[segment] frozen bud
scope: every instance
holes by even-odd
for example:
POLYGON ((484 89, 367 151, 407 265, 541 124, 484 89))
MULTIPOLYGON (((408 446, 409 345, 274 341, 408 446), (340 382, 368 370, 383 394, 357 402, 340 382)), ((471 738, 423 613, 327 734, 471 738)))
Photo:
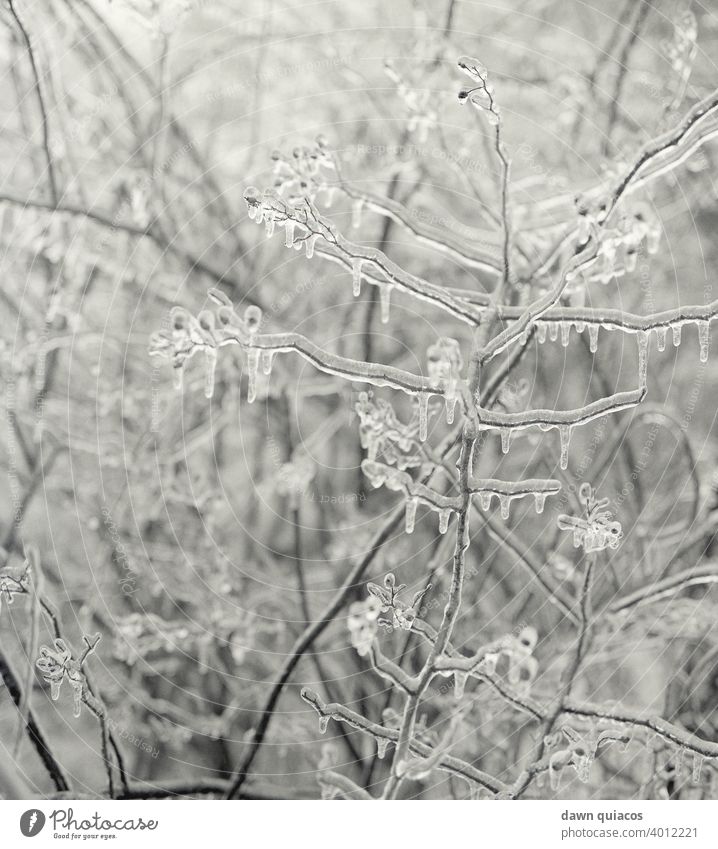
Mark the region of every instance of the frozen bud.
POLYGON ((250 334, 256 333, 261 324, 262 318, 262 311, 257 305, 251 305, 247 307, 244 315, 244 319, 247 330, 250 334))
POLYGON ((517 639, 519 644, 525 651, 529 653, 533 652, 538 640, 538 635, 536 629, 530 626, 525 626, 520 632, 517 639))
POLYGON ((198 316, 198 322, 201 329, 207 333, 212 334, 215 329, 215 314, 208 310, 202 310, 198 316))
POLYGON ((229 307, 225 306, 221 306, 217 311, 217 319, 220 325, 227 327, 231 325, 233 320, 233 310, 229 307))
POLYGON ((486 78, 487 70, 483 64, 477 59, 467 56, 461 56, 457 63, 459 68, 471 78, 477 80, 482 80, 486 78))

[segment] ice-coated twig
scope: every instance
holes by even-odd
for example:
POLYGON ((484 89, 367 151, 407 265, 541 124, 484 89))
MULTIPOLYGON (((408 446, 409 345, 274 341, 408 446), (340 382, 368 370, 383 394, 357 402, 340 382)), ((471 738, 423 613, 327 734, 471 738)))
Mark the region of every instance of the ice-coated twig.
POLYGON ((566 699, 562 707, 562 712, 571 715, 600 720, 605 720, 621 725, 639 727, 658 735, 666 741, 676 746, 700 755, 708 759, 714 760, 718 759, 718 742, 704 740, 680 727, 660 717, 649 716, 633 711, 619 707, 608 707, 566 699))
MULTIPOLYGON (((718 126, 703 128, 718 110, 718 90, 693 108, 678 127, 664 134, 644 147, 610 193, 608 198, 596 204, 596 229, 603 228, 625 194, 638 188, 649 180, 672 169, 682 162, 700 146, 718 134, 718 126)), ((563 269, 554 285, 542 296, 528 306, 514 324, 494 337, 481 353, 481 361, 485 362, 495 356, 519 338, 531 325, 557 304, 570 282, 584 269, 598 259, 598 244, 595 236, 591 236, 577 251, 563 269)))
POLYGON ((607 210, 609 214, 627 192, 637 190, 650 181, 672 170, 681 164, 701 146, 718 135, 718 124, 711 125, 710 121, 718 114, 718 90, 714 92, 691 108, 678 126, 664 133, 644 146, 612 192, 607 210))
POLYGON ((328 791, 328 795, 341 794, 345 799, 356 800, 372 801, 373 797, 363 788, 358 785, 348 777, 334 770, 322 770, 318 776, 318 781, 324 792, 328 791))
POLYGON ((478 407, 481 428, 510 428, 521 429, 534 426, 545 429, 566 426, 570 427, 585 424, 603 416, 631 408, 639 404, 645 395, 645 388, 616 393, 610 396, 591 402, 583 407, 564 411, 556 411, 548 409, 539 409, 516 413, 510 413, 494 410, 488 410, 478 407))
POLYGON ((331 222, 320 213, 312 202, 305 198, 300 204, 292 205, 271 189, 261 194, 256 188, 249 188, 244 195, 252 217, 258 221, 274 222, 284 227, 286 244, 295 247, 313 243, 310 239, 321 239, 350 262, 360 282, 365 265, 383 275, 385 280, 382 285, 396 288, 446 311, 454 317, 474 326, 481 322, 481 311, 472 305, 454 297, 447 289, 435 285, 407 272, 387 257, 381 251, 354 244, 342 236, 331 222))
POLYGON ((620 614, 635 608, 669 598, 692 586, 703 586, 718 583, 718 573, 714 562, 701 567, 693 567, 675 574, 649 585, 642 587, 612 603, 608 608, 608 612, 612 614, 620 614))
MULTIPOLYGON (((321 723, 326 723, 331 719, 349 724, 352 727, 374 737, 378 745, 397 744, 401 732, 369 721, 359 714, 337 703, 325 704, 314 691, 304 687, 300 695, 319 715, 321 723)), ((443 755, 437 765, 438 769, 463 778, 472 785, 477 785, 498 795, 507 792, 508 788, 504 783, 461 760, 449 755, 443 755)), ((409 747, 414 754, 427 758, 433 755, 433 748, 412 737, 409 747)))
POLYGON ((408 694, 414 692, 416 688, 416 680, 405 672, 400 666, 392 661, 383 654, 379 648, 375 639, 370 648, 370 655, 374 668, 379 675, 392 683, 401 690, 408 694))
POLYGON ((403 204, 393 199, 355 188, 344 181, 331 184, 349 198, 380 214, 390 218, 409 232, 419 241, 462 262, 467 266, 481 269, 496 274, 501 272, 501 260, 495 252, 496 246, 489 243, 483 246, 476 242, 456 238, 448 231, 432 226, 412 215, 403 204))

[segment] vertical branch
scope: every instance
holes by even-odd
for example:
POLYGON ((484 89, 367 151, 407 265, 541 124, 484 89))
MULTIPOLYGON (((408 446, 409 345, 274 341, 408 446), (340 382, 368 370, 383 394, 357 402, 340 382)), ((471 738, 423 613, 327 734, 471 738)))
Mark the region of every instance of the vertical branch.
POLYGON ((28 54, 34 80, 34 87, 41 117, 43 140, 43 148, 46 160, 51 197, 53 204, 57 205, 59 201, 59 194, 53 158, 50 147, 48 115, 44 98, 39 71, 30 37, 15 7, 15 0, 7 0, 10 12, 20 32, 28 54))

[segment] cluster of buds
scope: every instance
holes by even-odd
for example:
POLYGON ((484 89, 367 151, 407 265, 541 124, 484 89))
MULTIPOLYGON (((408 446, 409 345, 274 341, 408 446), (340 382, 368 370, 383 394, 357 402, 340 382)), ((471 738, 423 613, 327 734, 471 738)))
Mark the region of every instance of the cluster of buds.
POLYGON ((394 465, 401 470, 420 465, 420 458, 414 450, 417 443, 417 427, 412 424, 406 425, 399 421, 391 404, 383 399, 374 399, 372 393, 362 391, 358 396, 355 408, 360 420, 359 433, 362 448, 367 451, 368 460, 380 458, 389 465, 394 465))
MULTIPOLYGON (((187 361, 200 351, 204 352, 206 365, 205 396, 211 398, 214 391, 214 378, 219 347, 230 342, 238 342, 247 349, 248 401, 253 401, 256 395, 260 351, 252 346, 252 340, 259 330, 262 322, 262 310, 254 305, 247 306, 243 318, 237 314, 230 299, 218 289, 211 289, 209 294, 218 306, 215 311, 204 309, 195 317, 183 308, 176 307, 171 310, 169 330, 152 334, 149 350, 150 354, 167 357, 172 360, 176 375, 175 384, 179 390, 182 386, 182 374, 187 361)), ((263 372, 267 375, 271 372, 272 352, 266 351, 263 362, 263 372)))
POLYGON ((85 686, 85 680, 80 661, 73 659, 71 652, 63 640, 58 638, 54 640, 53 649, 46 646, 40 647, 40 655, 36 663, 46 683, 50 685, 52 700, 58 700, 61 686, 66 678, 73 690, 74 716, 79 718, 81 711, 81 707, 85 686))
POLYGON ((7 571, 0 572, 0 608, 3 600, 8 604, 12 604, 16 595, 23 595, 29 593, 31 578, 29 566, 26 561, 25 567, 20 574, 14 575, 7 571))
POLYGON ((410 605, 400 600, 399 595, 406 587, 405 583, 397 585, 394 573, 389 573, 384 577, 383 586, 370 582, 366 585, 370 595, 379 601, 381 614, 389 614, 389 618, 378 620, 378 624, 388 630, 411 630, 423 598, 430 588, 430 584, 415 594, 410 605))
POLYGON ((674 21, 674 32, 672 41, 665 41, 661 44, 664 53, 674 71, 681 77, 689 73, 696 50, 696 44, 698 33, 697 21, 695 16, 687 5, 677 16, 674 21))
POLYGON ((586 553, 601 551, 607 548, 616 549, 620 542, 622 535, 622 528, 620 523, 613 520, 612 514, 606 509, 610 503, 607 498, 597 499, 593 487, 587 483, 583 483, 579 489, 578 497, 585 510, 585 517, 577 517, 561 514, 558 518, 558 526, 561 530, 572 531, 573 535, 573 544, 575 548, 583 548, 586 553))
POLYGON ((378 629, 378 621, 381 610, 381 602, 375 596, 369 596, 367 599, 350 604, 347 624, 351 643, 361 657, 368 656, 378 629))
POLYGON ((459 93, 459 101, 462 105, 469 103, 478 111, 483 114, 492 126, 497 126, 502 118, 494 97, 494 89, 488 81, 488 73, 486 68, 476 59, 463 55, 458 61, 459 68, 472 79, 474 85, 469 88, 463 88, 459 93))
POLYGON ((285 246, 299 251, 304 248, 307 258, 313 257, 315 244, 320 234, 331 237, 335 233, 333 226, 326 218, 322 217, 308 196, 294 197, 291 202, 283 197, 274 189, 267 189, 262 192, 255 187, 249 187, 243 195, 247 204, 249 218, 260 224, 264 224, 267 237, 272 238, 277 224, 285 229, 285 246))
POLYGON ((515 687, 528 690, 535 678, 538 670, 538 660, 532 655, 538 641, 538 635, 536 629, 531 626, 525 626, 517 633, 508 635, 501 640, 496 650, 486 654, 480 665, 480 670, 485 673, 491 675, 499 674, 506 678, 509 684, 515 687))
POLYGON ((584 733, 568 725, 564 725, 561 729, 545 738, 545 743, 549 749, 563 742, 563 747, 552 754, 549 760, 548 771, 552 789, 557 790, 562 772, 567 767, 574 768, 580 781, 585 783, 589 780, 590 768, 600 747, 613 743, 620 743, 624 751, 630 741, 629 735, 621 729, 611 728, 600 730, 594 726, 584 733))
POLYGON ((336 161, 329 151, 326 139, 322 136, 318 136, 314 145, 295 147, 290 157, 277 150, 271 156, 275 163, 274 170, 275 179, 274 188, 291 203, 307 198, 315 200, 320 191, 327 192, 327 203, 331 203, 333 189, 327 184, 330 178, 336 178, 336 161))
POLYGON ((585 272, 584 277, 606 284, 615 278, 635 270, 640 246, 644 243, 649 254, 654 254, 659 250, 662 228, 660 221, 648 203, 636 203, 631 213, 623 216, 614 228, 601 227, 606 217, 605 207, 601 204, 595 209, 583 203, 579 197, 577 201, 578 213, 578 224, 577 241, 579 246, 585 245, 592 236, 598 240, 595 268, 591 267, 585 272))

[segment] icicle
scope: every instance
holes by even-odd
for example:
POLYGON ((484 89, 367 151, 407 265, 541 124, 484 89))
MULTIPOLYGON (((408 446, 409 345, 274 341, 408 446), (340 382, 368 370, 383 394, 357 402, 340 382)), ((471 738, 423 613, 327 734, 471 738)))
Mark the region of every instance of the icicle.
POLYGON ((247 399, 250 404, 256 399, 256 381, 259 362, 259 349, 250 347, 247 351, 247 361, 248 387, 247 399))
POLYGON ((205 352, 205 364, 206 364, 204 393, 206 398, 209 399, 213 397, 215 382, 215 374, 217 359, 217 354, 215 349, 207 349, 205 352))
POLYGON ((549 337, 551 341, 555 341, 558 337, 559 328, 557 322, 548 322, 548 331, 549 337))
POLYGON ((318 238, 316 234, 310 234, 305 241, 305 248, 306 258, 309 259, 313 258, 315 245, 317 238, 318 238))
POLYGON ((385 756, 388 748, 389 742, 390 741, 386 738, 376 738, 377 748, 377 757, 382 760, 385 756))
POLYGON ((292 249, 294 242, 295 222, 288 219, 285 223, 285 246, 292 249))
POLYGON ((560 326, 561 338, 561 343, 563 347, 567 347, 570 340, 571 322, 561 322, 560 326))
POLYGON ((353 297, 358 297, 361 291, 362 269, 362 259, 352 259, 352 266, 353 290, 353 297))
POLYGON ((359 198, 353 199, 352 208, 352 227, 357 228, 361 225, 361 221, 363 204, 363 199, 359 198))
POLYGON ((81 716, 82 694, 82 686, 78 686, 73 688, 73 714, 75 718, 79 718, 81 716))
POLYGON ((452 394, 445 394, 445 402, 446 418, 447 424, 453 424, 455 413, 455 409, 458 398, 452 394))
POLYGON ((589 348, 591 353, 596 353, 598 345, 598 341, 600 326, 596 324, 592 324, 588 326, 589 338, 589 348))
POLYGON ((492 497, 491 493, 483 492, 479 494, 481 508, 485 511, 489 510, 491 506, 491 501, 492 497))
POLYGON ((659 352, 664 352, 666 344, 667 328, 665 327, 657 327, 655 330, 656 334, 657 344, 657 348, 659 352))
POLYGON ((648 348, 648 334, 642 330, 637 333, 638 353, 638 379, 640 388, 647 386, 647 370, 648 348))
POLYGON ((543 512, 547 495, 544 493, 535 493, 534 496, 536 513, 539 514, 543 513, 543 512))
POLYGON ((566 425, 559 425, 560 443, 560 466, 564 471, 568 466, 568 456, 571 431, 570 426, 566 425))
POLYGON ((557 791, 559 787, 561 775, 561 769, 553 766, 549 766, 549 770, 550 785, 552 790, 557 791))
POLYGON ((428 425, 428 410, 429 394, 425 393, 420 393, 418 397, 419 411, 419 438, 422 442, 427 439, 428 425))
POLYGON ((439 531, 441 534, 445 534, 447 530, 451 515, 451 510, 440 510, 439 513, 439 531))
POLYGON ((55 680, 50 681, 51 693, 51 698, 53 701, 57 701, 59 697, 61 681, 55 680))
POLYGON ((579 758, 576 766, 576 770, 580 781, 583 783, 587 783, 590 778, 590 771, 592 760, 590 756, 586 755, 579 758))
POLYGON ((681 342, 681 325, 673 325, 672 328, 672 339, 674 347, 678 347, 681 342))
POLYGON ((682 774, 684 765, 685 748, 681 746, 678 750, 677 754, 674 761, 675 771, 676 776, 680 776, 682 774))
POLYGON ((174 367, 173 372, 173 383, 174 387, 177 391, 181 391, 183 387, 183 366, 179 365, 174 367))
POLYGON ((329 718, 328 716, 319 716, 319 730, 320 734, 325 734, 327 730, 328 726, 329 718))
POLYGON ((379 285, 380 304, 381 322, 385 324, 389 322, 390 314, 390 306, 391 286, 384 284, 379 285))
POLYGON ((508 520, 510 515, 510 500, 507 496, 503 495, 499 495, 500 507, 500 512, 501 516, 504 521, 508 520))
POLYGON ((694 752, 693 757, 692 782, 695 785, 700 784, 704 757, 697 752, 694 752))
MULTIPOLYGON (((268 213, 266 218, 265 225, 266 236, 270 239, 273 235, 275 230, 275 219, 273 213, 268 213)), ((289 222, 286 223, 289 224, 289 222)))
POLYGON ((586 324, 585 321, 579 321, 581 320, 574 322, 574 326, 576 330, 577 333, 582 334, 586 328, 586 324))
POLYGON ((458 701, 463 698, 464 692, 468 677, 467 673, 454 672, 454 691, 455 697, 458 701))
POLYGON ((262 350, 262 370, 264 375, 270 375, 272 371, 273 361, 275 352, 272 350, 262 350))
POLYGON ((408 498, 405 507, 405 529, 407 534, 413 534, 418 504, 418 500, 415 498, 408 498))
POLYGON ((501 440, 502 453, 507 454, 510 449, 510 445, 512 434, 511 428, 504 428, 500 430, 501 440))
POLYGON ((710 327, 709 322, 704 321, 697 322, 700 350, 700 361, 703 363, 707 362, 708 358, 710 341, 710 327))
POLYGON ((537 334, 538 342, 542 344, 546 341, 547 333, 547 326, 545 322, 540 322, 537 326, 537 334))

